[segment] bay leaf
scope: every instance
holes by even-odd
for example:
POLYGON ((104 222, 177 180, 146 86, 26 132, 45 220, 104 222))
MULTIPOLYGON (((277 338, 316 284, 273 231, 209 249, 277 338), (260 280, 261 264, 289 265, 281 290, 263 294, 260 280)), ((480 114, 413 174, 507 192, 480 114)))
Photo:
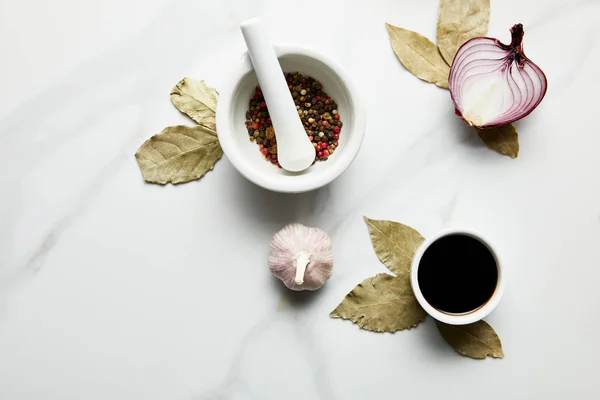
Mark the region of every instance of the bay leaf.
POLYGON ((448 65, 451 65, 454 57, 459 47, 468 40, 477 37, 484 36, 487 34, 490 17, 490 0, 441 0, 438 16, 437 33, 437 42, 440 53, 448 65))
POLYGON ((392 332, 413 328, 425 319, 426 314, 417 301, 413 293, 408 276, 396 277, 386 274, 379 274, 365 280, 356 286, 330 314, 330 318, 338 318, 350 320, 363 329, 376 332, 392 332))
POLYGON ((498 127, 486 129, 476 129, 478 134, 478 135, 487 147, 501 154, 513 158, 517 158, 519 153, 519 141, 518 134, 513 124, 507 124, 498 127))
POLYGON ((397 57, 407 70, 422 80, 433 83, 442 88, 448 88, 448 82, 449 68, 439 52, 435 44, 425 37, 416 32, 412 31, 386 23, 386 26, 392 47, 397 57))
POLYGON ((384 220, 375 220, 363 217, 369 229, 372 244, 377 255, 382 262, 394 273, 399 276, 409 276, 412 259, 417 249, 424 240, 420 233, 414 229, 406 225, 397 222, 384 220))
POLYGON ((171 91, 170 96, 172 102, 180 111, 186 114, 196 122, 212 130, 216 129, 215 117, 218 92, 213 88, 207 86, 204 81, 198 81, 187 77, 179 81, 171 91))
POLYGON ((222 150, 218 140, 216 132, 202 125, 191 127, 178 125, 165 128, 162 132, 153 136, 141 145, 135 155, 143 176, 146 181, 154 183, 165 184, 170 182, 174 184, 186 182, 202 177, 205 173, 213 169, 214 165, 222 157, 222 150))
POLYGON ((504 356, 500 339, 492 327, 483 320, 469 325, 451 325, 445 324, 436 320, 437 327, 441 335, 450 346, 456 351, 462 355, 476 359, 483 359, 489 356, 495 358, 503 358, 504 356))

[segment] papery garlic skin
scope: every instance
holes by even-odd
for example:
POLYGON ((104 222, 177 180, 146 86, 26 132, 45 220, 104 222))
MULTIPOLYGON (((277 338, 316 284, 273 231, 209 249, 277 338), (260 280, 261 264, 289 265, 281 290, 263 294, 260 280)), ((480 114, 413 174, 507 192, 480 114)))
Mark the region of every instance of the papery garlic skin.
POLYGON ((331 241, 327 233, 320 229, 308 227, 297 223, 286 226, 274 235, 270 244, 269 266, 272 274, 278 278, 289 288, 296 291, 320 289, 331 275, 333 267, 333 255, 331 241))

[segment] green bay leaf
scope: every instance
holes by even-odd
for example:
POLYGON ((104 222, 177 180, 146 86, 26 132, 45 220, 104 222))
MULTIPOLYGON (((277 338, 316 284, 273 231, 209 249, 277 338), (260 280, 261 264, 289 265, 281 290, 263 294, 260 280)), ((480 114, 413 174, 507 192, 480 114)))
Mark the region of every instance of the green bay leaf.
POLYGON ((198 81, 187 77, 179 81, 171 91, 170 96, 173 103, 180 111, 186 114, 196 122, 212 130, 216 129, 215 117, 218 92, 213 88, 207 86, 204 81, 198 81))
POLYGON ((448 82, 449 68, 439 52, 435 44, 425 37, 416 32, 412 31, 386 23, 386 26, 390 40, 391 45, 397 57, 407 70, 422 80, 433 83, 442 88, 448 88, 448 82))
POLYGON ((467 41, 475 37, 485 36, 487 34, 490 17, 490 0, 441 0, 438 17, 437 32, 437 42, 440 53, 448 65, 451 65, 454 57, 459 47, 467 41))
POLYGON ((200 178, 207 172, 213 169, 214 165, 222 157, 222 150, 218 140, 216 132, 204 126, 189 127, 180 125, 168 127, 158 134, 154 135, 140 146, 135 155, 137 161, 143 176, 146 181, 153 183, 165 184, 170 182, 174 184, 186 182, 200 178))
POLYGON ((338 318, 350 320, 363 329, 376 332, 392 332, 413 328, 425 319, 426 314, 419 304, 413 293, 409 277, 396 277, 386 274, 379 274, 365 280, 356 286, 330 314, 330 318, 338 318))
POLYGON ((367 217, 363 217, 368 227, 373 247, 378 257, 391 271, 399 276, 409 276, 412 259, 417 249, 424 240, 420 233, 414 229, 406 225, 397 222, 384 220, 374 220, 367 217))
POLYGON ((478 135, 487 147, 501 154, 513 158, 517 158, 519 153, 519 141, 518 134, 513 124, 507 124, 498 127, 485 129, 478 129, 476 128, 478 135))
POLYGON ((445 324, 436 320, 437 327, 441 335, 452 348, 460 354, 476 359, 483 359, 487 357, 499 358, 503 358, 504 356, 500 339, 492 327, 483 320, 469 325, 451 325, 445 324))

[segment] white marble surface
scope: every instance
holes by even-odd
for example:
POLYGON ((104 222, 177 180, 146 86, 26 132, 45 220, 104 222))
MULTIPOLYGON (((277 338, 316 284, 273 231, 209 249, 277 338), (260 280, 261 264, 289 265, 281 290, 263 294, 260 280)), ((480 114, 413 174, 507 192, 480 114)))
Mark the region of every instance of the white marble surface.
POLYGON ((417 80, 401 67, 390 48, 383 23, 387 21, 434 37, 438 0, 308 1, 273 0, 165 1, 1 0, 0 5, 0 195, 0 399, 128 399, 328 399, 424 398, 429 399, 600 399, 597 338, 600 327, 600 132, 597 125, 600 6, 599 0, 494 0, 489 34, 507 40, 509 27, 518 22, 525 24, 525 52, 546 71, 550 88, 540 108, 516 126, 521 134, 521 155, 516 161, 491 152, 454 116, 448 92, 417 80), (189 122, 170 105, 168 91, 184 75, 203 78, 218 88, 227 78, 224 67, 238 59, 244 44, 236 24, 253 14, 269 18, 269 29, 280 41, 313 45, 341 60, 363 90, 369 114, 366 138, 357 160, 339 180, 317 192, 293 196, 269 193, 246 182, 224 158, 203 180, 175 187, 144 184, 133 155, 140 143, 167 125, 189 122), (378 334, 363 331, 346 321, 328 319, 328 313, 357 282, 385 269, 373 253, 361 215, 409 223, 426 235, 448 227, 461 226, 479 230, 492 238, 504 258, 509 280, 504 300, 488 319, 503 339, 506 359, 477 361, 457 356, 440 338, 431 319, 410 333, 378 334), (336 259, 334 275, 325 288, 314 294, 290 295, 268 272, 266 261, 270 236, 290 220, 321 227, 332 234, 336 259))

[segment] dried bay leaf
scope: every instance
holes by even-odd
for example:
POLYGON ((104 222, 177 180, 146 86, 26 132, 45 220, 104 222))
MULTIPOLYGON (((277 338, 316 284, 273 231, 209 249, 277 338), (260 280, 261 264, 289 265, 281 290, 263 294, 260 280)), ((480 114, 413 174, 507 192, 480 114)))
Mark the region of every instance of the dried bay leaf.
POLYGON ((179 81, 171 91, 170 96, 173 103, 180 111, 186 114, 196 122, 212 130, 216 130, 215 116, 218 93, 215 89, 207 86, 204 81, 198 81, 187 77, 179 81))
POLYGON ((401 277, 396 277, 386 274, 379 274, 374 277, 368 278, 356 286, 330 314, 330 318, 338 318, 350 320, 363 329, 378 332, 392 332, 413 328, 425 319, 426 314, 414 296, 408 275, 401 277))
POLYGON ((391 271, 399 276, 409 276, 411 263, 416 250, 424 240, 419 232, 408 226, 394 221, 378 220, 374 220, 364 217, 364 219, 369 229, 372 244, 376 253, 379 258, 391 271))
POLYGON ((425 37, 415 32, 386 23, 386 26, 392 47, 398 58, 405 68, 419 78, 443 88, 448 88, 448 82, 449 68, 444 60, 435 44, 425 37))
POLYGON ((484 321, 479 321, 475 323, 467 325, 450 325, 442 323, 436 320, 436 324, 441 335, 450 346, 456 351, 462 355, 476 359, 483 359, 489 356, 495 358, 503 358, 504 356, 500 339, 492 327, 484 321))
POLYGON ((507 124, 498 127, 486 129, 476 129, 479 136, 487 147, 499 153, 510 157, 514 159, 518 157, 519 149, 519 143, 518 134, 513 124, 507 124))
POLYGON ((459 47, 468 40, 477 37, 484 36, 487 34, 490 17, 490 0, 441 0, 438 17, 437 32, 437 42, 440 53, 448 65, 451 65, 454 57, 459 47))
POLYGON ((213 169, 214 165, 222 157, 222 150, 218 140, 216 132, 204 126, 187 127, 179 125, 165 128, 162 132, 153 136, 141 145, 135 155, 138 164, 146 181, 154 183, 165 184, 170 182, 174 184, 181 183, 200 178, 207 172, 213 169))

